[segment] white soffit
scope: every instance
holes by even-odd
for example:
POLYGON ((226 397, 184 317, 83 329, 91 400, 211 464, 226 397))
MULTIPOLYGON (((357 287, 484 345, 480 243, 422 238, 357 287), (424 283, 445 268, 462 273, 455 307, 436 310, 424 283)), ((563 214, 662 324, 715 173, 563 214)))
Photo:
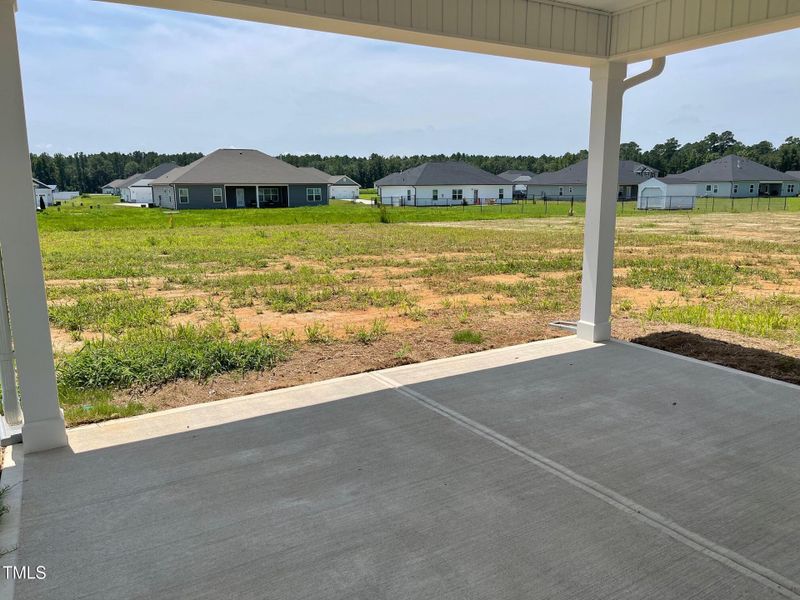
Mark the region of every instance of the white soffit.
POLYGON ((583 0, 579 3, 555 2, 551 0, 101 0, 103 1, 206 14, 407 43, 587 67, 601 60, 636 61, 800 27, 800 0, 658 0, 641 3, 634 0, 583 0))

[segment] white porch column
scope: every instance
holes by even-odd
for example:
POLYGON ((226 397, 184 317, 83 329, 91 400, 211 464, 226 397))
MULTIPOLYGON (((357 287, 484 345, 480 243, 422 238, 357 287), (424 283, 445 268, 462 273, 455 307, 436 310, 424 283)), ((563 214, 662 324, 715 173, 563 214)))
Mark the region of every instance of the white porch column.
POLYGON ((39 451, 66 445, 67 441, 63 417, 59 408, 48 316, 31 178, 31 174, 15 23, 15 1, 0 0, 0 132, 0 236, 17 371, 24 415, 23 440, 25 452, 39 451))
POLYGON ((577 325, 577 336, 588 341, 602 341, 610 338, 610 319, 614 245, 622 111, 623 84, 627 71, 627 64, 606 62, 590 68, 592 87, 584 246, 580 320, 577 325))

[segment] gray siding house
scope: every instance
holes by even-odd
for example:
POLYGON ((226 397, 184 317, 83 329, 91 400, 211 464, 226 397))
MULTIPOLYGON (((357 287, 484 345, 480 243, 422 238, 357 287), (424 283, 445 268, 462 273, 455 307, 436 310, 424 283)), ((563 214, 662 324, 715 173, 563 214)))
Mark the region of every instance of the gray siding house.
POLYGON ((697 186, 696 195, 700 197, 722 197, 726 198, 768 196, 796 196, 800 190, 800 182, 794 177, 751 160, 734 155, 729 155, 680 174, 681 178, 691 181, 697 186))
POLYGON ((327 205, 328 201, 328 178, 300 169, 257 150, 247 149, 219 149, 186 166, 176 168, 152 181, 153 203, 157 206, 174 209, 272 208, 327 205))
MULTIPOLYGON (((571 198, 583 200, 586 198, 586 188, 588 160, 586 159, 558 171, 538 174, 531 178, 527 185, 528 198, 571 198)), ((636 199, 638 195, 638 185, 659 174, 657 170, 644 164, 628 160, 621 160, 619 166, 619 176, 618 183, 619 187, 618 198, 622 200, 636 199)))

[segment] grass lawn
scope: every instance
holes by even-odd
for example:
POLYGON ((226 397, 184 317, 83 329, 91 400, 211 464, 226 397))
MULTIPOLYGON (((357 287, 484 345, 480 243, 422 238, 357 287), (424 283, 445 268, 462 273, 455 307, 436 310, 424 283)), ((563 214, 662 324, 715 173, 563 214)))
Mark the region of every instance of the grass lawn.
MULTIPOLYGON (((578 317, 583 219, 566 216, 567 205, 551 206, 545 219, 542 205, 478 208, 389 209, 390 223, 381 223, 378 208, 350 203, 307 209, 163 212, 159 210, 115 207, 113 198, 93 196, 38 215, 62 405, 71 425, 280 387, 356 372, 564 334, 547 326, 550 321, 578 317)), ((677 329, 776 354, 767 375, 800 378, 800 215, 792 204, 787 211, 719 214, 625 212, 618 220, 614 302, 614 335, 627 339, 677 329)))

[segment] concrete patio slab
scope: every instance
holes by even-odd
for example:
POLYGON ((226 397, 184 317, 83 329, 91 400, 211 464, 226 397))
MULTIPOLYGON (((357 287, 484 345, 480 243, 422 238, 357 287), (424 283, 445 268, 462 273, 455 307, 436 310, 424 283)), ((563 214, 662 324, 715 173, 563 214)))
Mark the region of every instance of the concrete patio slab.
POLYGON ((795 568, 800 550, 791 540, 800 526, 800 461, 796 461, 799 389, 630 345, 594 344, 563 338, 160 413, 70 431, 70 448, 25 457, 22 520, 17 563, 47 566, 46 580, 17 582, 17 599, 104 598, 745 598, 800 597, 795 568))

